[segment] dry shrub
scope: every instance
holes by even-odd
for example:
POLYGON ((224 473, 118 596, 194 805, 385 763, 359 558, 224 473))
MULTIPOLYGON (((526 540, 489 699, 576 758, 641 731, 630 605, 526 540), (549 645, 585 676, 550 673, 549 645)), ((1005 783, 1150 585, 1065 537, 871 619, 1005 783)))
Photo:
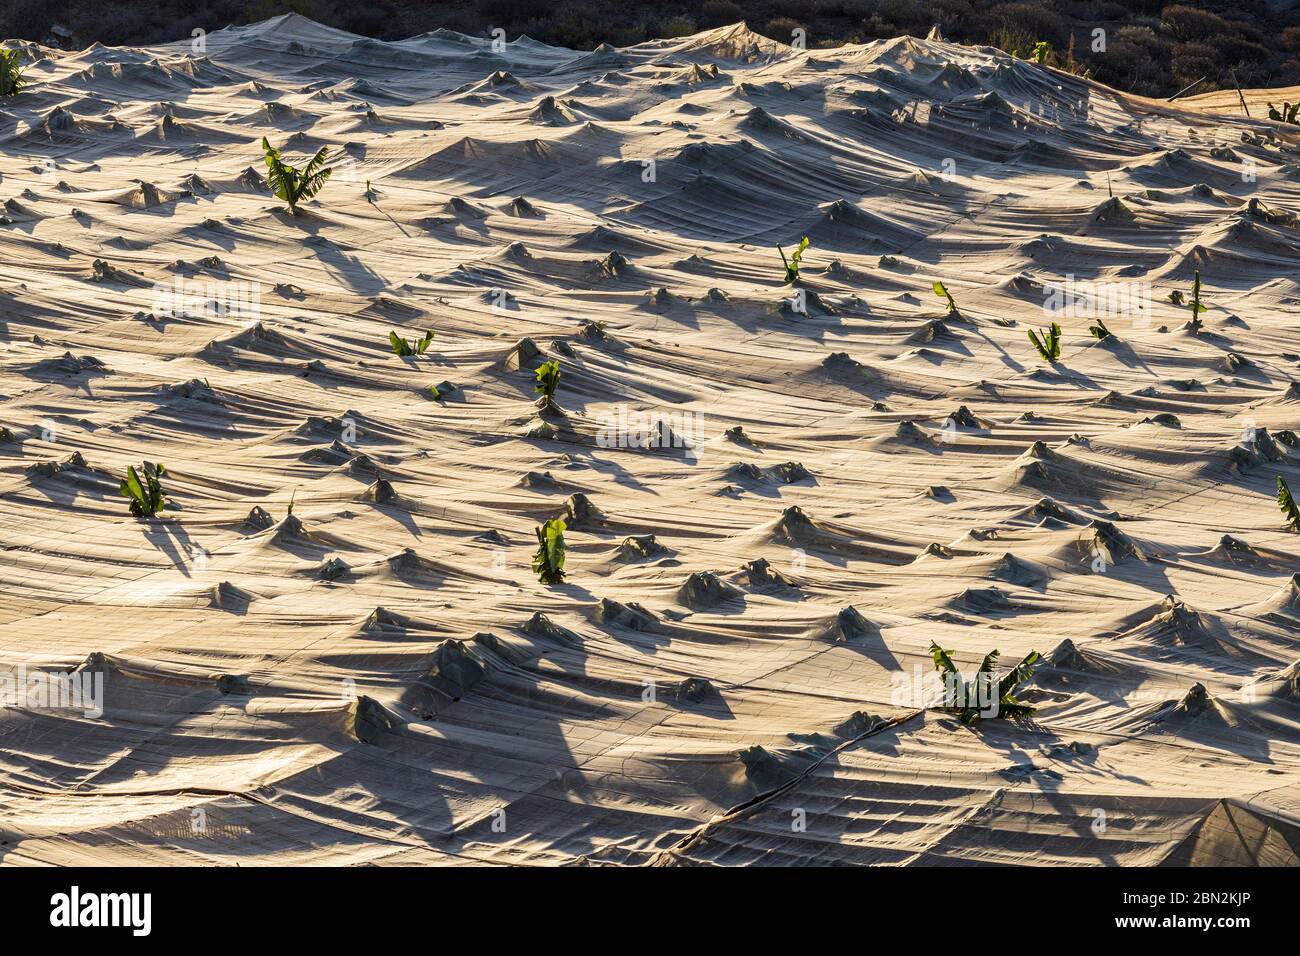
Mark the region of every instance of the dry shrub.
POLYGON ((53 23, 53 15, 46 0, 13 0, 6 11, 0 11, 0 26, 4 27, 0 34, 0 38, 19 37, 27 39, 40 40, 45 37, 53 23))
POLYGON ((1148 26, 1142 25, 1129 25, 1118 28, 1114 34, 1116 40, 1132 44, 1142 48, 1153 56, 1167 59, 1169 55, 1170 45, 1168 41, 1158 35, 1155 30, 1148 26))
POLYGON ((800 28, 801 24, 787 17, 777 17, 768 21, 766 25, 757 31, 763 35, 783 43, 789 44, 793 36, 793 31, 800 28))
POLYGON ((816 0, 773 0, 772 8, 779 18, 788 18, 802 23, 806 23, 819 15, 816 0))
POLYGON ((1222 36, 1214 39, 1213 46, 1221 63, 1237 66, 1244 66, 1252 64, 1261 64, 1270 56, 1267 48, 1258 43, 1250 41, 1242 37, 1232 36, 1222 36))
POLYGON ((913 35, 926 32, 934 24, 930 4, 918 0, 880 0, 877 9, 877 16, 886 23, 891 23, 895 25, 894 35, 909 33, 913 35))
POLYGON ((1183 5, 1169 5, 1161 11, 1161 22, 1166 26, 1176 39, 1183 41, 1205 41, 1216 37, 1230 35, 1234 32, 1232 26, 1220 16, 1210 12, 1183 5))
POLYGON ((490 24, 512 24, 545 17, 550 4, 545 0, 480 0, 478 10, 490 24))
POLYGON ((1214 46, 1204 42, 1187 42, 1177 44, 1173 49, 1171 68, 1176 86, 1180 89, 1203 77, 1207 78, 1206 82, 1200 85, 1195 92, 1207 92, 1218 88, 1217 80, 1221 70, 1221 66, 1218 54, 1214 46))
POLYGON ((594 7, 584 4, 564 4, 550 16, 530 22, 524 32, 549 44, 577 50, 589 50, 604 42, 612 42, 610 38, 614 30, 613 24, 603 19, 594 7))
POLYGON ((817 17, 834 18, 845 18, 855 20, 864 19, 874 8, 875 4, 869 0, 813 0, 811 13, 817 17))
POLYGON ((1031 2, 1001 3, 988 11, 989 18, 1000 25, 1002 34, 1007 36, 1018 35, 1029 38, 1028 47, 1039 41, 1048 41, 1055 49, 1063 49, 1068 41, 1069 32, 1064 17, 1049 7, 1031 2))
POLYGON ((966 36, 977 19, 974 9, 974 4, 968 0, 935 0, 929 5, 934 22, 940 24, 946 36, 966 36))
POLYGON ((1282 63, 1275 78, 1276 81, 1285 86, 1293 86, 1300 85, 1300 59, 1292 58, 1282 63))
POLYGON ((1093 59, 1095 76, 1099 81, 1143 95, 1151 96, 1168 95, 1169 77, 1168 69, 1160 60, 1168 58, 1168 45, 1158 41, 1153 44, 1143 43, 1144 37, 1125 37, 1122 29, 1110 42, 1105 53, 1094 55, 1093 59))
POLYGON ((730 0, 707 0, 700 9, 700 16, 702 24, 708 28, 712 28, 736 23, 745 19, 744 13, 738 5, 730 0))
POLYGON ((673 38, 689 36, 698 31, 694 20, 688 16, 681 15, 667 19, 660 24, 657 32, 660 37, 667 38, 673 38))

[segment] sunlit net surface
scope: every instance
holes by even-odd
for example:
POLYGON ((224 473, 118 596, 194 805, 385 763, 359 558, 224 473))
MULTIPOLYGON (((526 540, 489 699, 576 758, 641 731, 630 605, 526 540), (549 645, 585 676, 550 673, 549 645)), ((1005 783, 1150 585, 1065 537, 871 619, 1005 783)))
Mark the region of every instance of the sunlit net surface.
POLYGON ((1273 499, 1278 474, 1300 482, 1297 298, 1297 154, 1272 125, 1138 100, 989 51, 909 38, 805 54, 737 28, 589 53, 439 33, 383 44, 288 16, 160 48, 31 52, 30 89, 0 107, 0 426, 0 666, 12 680, 73 670, 103 676, 102 715, 23 698, 0 712, 0 814, 6 863, 779 864, 795 863, 1294 864, 1298 847, 1297 547, 1273 499), (987 719, 968 729, 916 697, 935 640, 971 671, 995 647, 1005 668, 1035 649, 1047 660, 1020 695, 1040 708, 1032 724, 987 719), (328 145, 333 178, 294 218, 263 187, 262 135, 298 163, 328 145), (165 521, 131 519, 117 480, 143 459, 167 465, 165 521), (568 583, 543 587, 529 568, 539 522, 567 516, 568 583), (1045 313, 1054 282, 1101 307, 1111 339, 1093 339, 1086 307, 1045 313), (562 363, 557 411, 535 407, 532 368, 548 357, 562 363), (1063 327, 1060 363, 1043 363, 1026 337, 1055 318, 1063 327), (1194 269, 1204 280, 1200 335, 1168 294, 1191 291, 1194 269), (779 253, 807 235, 800 294, 784 283, 779 253), (387 340, 436 333, 424 357, 398 359, 387 340), (956 297, 957 315, 930 288, 937 279, 956 297))

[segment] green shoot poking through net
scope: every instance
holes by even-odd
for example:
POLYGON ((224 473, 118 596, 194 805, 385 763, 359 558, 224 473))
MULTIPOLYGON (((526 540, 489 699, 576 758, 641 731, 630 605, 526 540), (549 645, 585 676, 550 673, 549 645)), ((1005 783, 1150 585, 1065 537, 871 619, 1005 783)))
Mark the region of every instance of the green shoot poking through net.
POLYGON ((130 513, 137 517, 153 518, 164 509, 168 502, 160 481, 167 473, 163 465, 144 461, 141 469, 138 473, 134 466, 128 466, 127 475, 119 484, 120 493, 130 501, 130 513))
POLYGON ((947 300, 948 311, 947 315, 957 315, 958 309, 955 300, 943 282, 935 280, 932 285, 932 289, 936 295, 947 300))
POLYGON ((426 352, 434 337, 434 333, 430 330, 426 330, 424 336, 415 340, 408 340, 402 337, 396 332, 390 330, 389 342, 394 354, 403 357, 422 355, 426 352))
POLYGON ((1194 270, 1194 276, 1190 302, 1181 290, 1176 290, 1169 295, 1169 301, 1178 306, 1184 306, 1191 312, 1191 318, 1189 324, 1193 332, 1199 332, 1202 324, 1199 314, 1208 310, 1207 306, 1201 302, 1201 278, 1199 270, 1194 270))
POLYGON ((805 235, 787 260, 786 255, 781 247, 777 247, 783 261, 785 274, 784 283, 793 285, 799 278, 802 254, 810 246, 810 239, 805 235))
POLYGON ((1271 103, 1268 104, 1268 115, 1271 120, 1288 124, 1300 125, 1300 102, 1292 103, 1284 101, 1281 111, 1271 103))
POLYGON ((1056 363, 1060 356, 1060 349, 1061 329, 1058 323, 1052 322, 1048 330, 1039 332, 1028 330, 1027 336, 1045 362, 1056 363))
POLYGON ((546 404, 553 404, 553 398, 561 377, 560 367, 557 360, 552 360, 544 363, 535 370, 535 392, 541 395, 546 404))
POLYGON ((1286 519, 1288 528, 1293 531, 1300 531, 1300 509, 1294 499, 1287 483, 1282 477, 1277 476, 1277 500, 1279 508, 1286 519))
POLYGON ((565 548, 564 533, 567 526, 563 520, 558 518, 549 520, 535 531, 540 544, 532 562, 532 568, 538 575, 540 582, 546 584, 558 584, 564 581, 565 548))

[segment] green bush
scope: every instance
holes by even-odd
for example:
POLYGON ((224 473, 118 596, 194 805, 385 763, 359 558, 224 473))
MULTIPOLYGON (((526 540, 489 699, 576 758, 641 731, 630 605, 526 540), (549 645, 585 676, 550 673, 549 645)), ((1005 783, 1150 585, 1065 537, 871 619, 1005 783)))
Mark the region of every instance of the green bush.
POLYGON ((988 44, 1007 53, 1014 55, 1023 54, 1025 50, 1032 48, 1035 41, 1030 33, 1001 24, 993 28, 988 37, 988 44))
POLYGON ((22 89, 24 85, 24 79, 22 73, 23 52, 18 49, 0 49, 0 96, 8 97, 17 95, 22 89))

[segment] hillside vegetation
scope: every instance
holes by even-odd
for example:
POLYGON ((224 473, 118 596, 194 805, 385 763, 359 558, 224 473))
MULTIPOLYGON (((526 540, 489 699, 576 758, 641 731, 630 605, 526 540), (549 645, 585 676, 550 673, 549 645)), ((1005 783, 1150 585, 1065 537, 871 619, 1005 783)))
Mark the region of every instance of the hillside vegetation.
POLYGON ((1151 96, 1168 96, 1205 77, 1196 92, 1233 88, 1300 85, 1300 14, 1290 3, 1262 0, 1169 4, 1154 0, 1058 2, 1038 0, 769 0, 639 4, 599 0, 478 0, 438 3, 422 0, 248 0, 124 0, 109 7, 86 0, 15 0, 0 12, 0 35, 73 46, 160 43, 188 36, 193 29, 215 30, 293 11, 326 24, 381 39, 396 39, 445 27, 481 37, 494 28, 504 29, 511 40, 522 33, 551 45, 590 50, 601 43, 623 46, 661 37, 676 37, 743 20, 754 30, 787 43, 794 29, 803 28, 808 46, 825 47, 909 34, 923 37, 937 21, 948 39, 970 44, 991 45, 1026 56, 1039 40, 1051 45, 1050 63, 1090 75, 1116 88, 1151 96), (1104 52, 1099 47, 1097 30, 1104 31, 1104 52))

